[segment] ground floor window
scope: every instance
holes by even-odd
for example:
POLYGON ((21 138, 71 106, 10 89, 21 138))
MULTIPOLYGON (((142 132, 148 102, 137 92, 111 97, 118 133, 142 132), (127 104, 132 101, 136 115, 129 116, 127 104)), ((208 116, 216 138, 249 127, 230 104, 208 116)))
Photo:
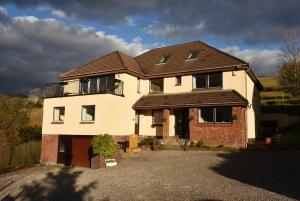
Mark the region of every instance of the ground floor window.
POLYGON ((198 108, 198 122, 201 123, 231 123, 232 121, 232 107, 204 107, 202 108, 198 108))
POLYGON ((155 125, 163 124, 163 111, 161 110, 153 110, 152 115, 152 124, 155 125))

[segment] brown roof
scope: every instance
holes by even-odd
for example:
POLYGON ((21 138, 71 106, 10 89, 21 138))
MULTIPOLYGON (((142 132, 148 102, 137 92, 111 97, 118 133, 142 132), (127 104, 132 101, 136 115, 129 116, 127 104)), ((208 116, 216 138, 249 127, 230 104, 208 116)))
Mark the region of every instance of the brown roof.
POLYGON ((214 69, 215 70, 240 66, 247 66, 248 63, 221 51, 215 48, 203 43, 199 41, 192 42, 176 45, 153 49, 143 54, 136 57, 135 58, 139 64, 142 68, 146 76, 152 77, 185 72, 189 72, 202 71, 214 69), (192 59, 188 60, 186 59, 188 55, 191 51, 200 51, 197 55, 196 59, 192 59), (170 54, 170 56, 166 63, 160 65, 159 62, 163 56, 170 54))
POLYGON ((119 51, 115 51, 81 66, 62 74, 58 77, 62 80, 105 74, 126 72, 135 76, 148 79, 158 77, 164 77, 178 75, 191 74, 199 72, 228 71, 238 69, 245 69, 253 81, 261 87, 259 82, 249 67, 248 63, 235 57, 199 41, 195 41, 186 43, 153 49, 138 56, 133 58, 119 51), (196 59, 187 60, 186 58, 191 51, 197 51, 199 52, 196 59), (170 56, 166 63, 162 64, 158 64, 163 56, 170 54, 170 56))
POLYGON ((133 105, 133 109, 141 110, 142 109, 154 109, 169 108, 188 107, 192 107, 215 106, 247 106, 248 102, 244 97, 234 90, 206 90, 202 91, 198 91, 186 93, 166 94, 154 94, 146 95, 142 97, 133 105))
POLYGON ((114 73, 119 72, 125 72, 132 73, 138 75, 143 76, 143 73, 141 69, 135 59, 123 53, 118 51, 115 51, 111 53, 90 62, 79 67, 73 69, 67 72, 60 75, 59 78, 63 80, 74 78, 89 76, 104 74, 114 73))

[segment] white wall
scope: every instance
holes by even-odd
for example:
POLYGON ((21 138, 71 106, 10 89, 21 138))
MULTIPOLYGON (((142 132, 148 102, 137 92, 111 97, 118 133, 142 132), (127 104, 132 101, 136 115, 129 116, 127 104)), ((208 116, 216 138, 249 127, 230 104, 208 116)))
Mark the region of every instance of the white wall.
POLYGON ((132 108, 132 106, 142 95, 141 93, 137 93, 137 78, 127 74, 120 74, 115 77, 123 81, 124 81, 124 97, 108 94, 101 94, 77 96, 56 98, 49 98, 44 100, 43 127, 42 134, 61 134, 84 135, 96 135, 102 133, 108 133, 114 135, 127 135, 134 134, 134 128, 135 112, 132 108), (80 124, 81 120, 81 113, 82 105, 95 105, 95 119, 94 124, 80 124), (64 124, 50 124, 53 120, 53 107, 65 106, 65 116, 64 124))

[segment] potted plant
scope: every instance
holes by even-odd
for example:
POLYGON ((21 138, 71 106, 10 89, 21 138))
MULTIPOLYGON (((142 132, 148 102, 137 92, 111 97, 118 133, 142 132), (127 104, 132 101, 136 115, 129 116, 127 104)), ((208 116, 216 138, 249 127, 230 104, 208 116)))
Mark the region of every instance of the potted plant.
POLYGON ((116 142, 114 140, 112 136, 108 134, 103 134, 105 135, 99 135, 94 137, 92 141, 92 155, 93 157, 91 159, 91 168, 100 168, 105 166, 105 159, 110 158, 115 154, 118 148, 118 146, 116 142))

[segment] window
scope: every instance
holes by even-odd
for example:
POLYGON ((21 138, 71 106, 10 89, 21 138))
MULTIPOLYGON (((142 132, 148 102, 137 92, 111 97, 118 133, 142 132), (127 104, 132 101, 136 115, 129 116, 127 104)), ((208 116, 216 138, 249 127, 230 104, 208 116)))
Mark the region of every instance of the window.
POLYGON ((152 124, 154 125, 158 125, 163 124, 163 111, 161 110, 154 110, 152 114, 152 124))
POLYGON ((181 85, 181 76, 176 76, 175 79, 175 85, 177 86, 181 85))
POLYGON ((218 122, 222 123, 231 122, 232 120, 232 108, 230 107, 217 107, 216 110, 216 116, 215 121, 218 122))
POLYGON ((198 122, 201 123, 231 123, 232 121, 232 107, 208 107, 204 108, 199 108, 198 111, 198 122))
POLYGON ((140 78, 137 78, 137 93, 140 93, 140 78))
POLYGON ((97 93, 97 87, 98 83, 97 78, 93 78, 89 79, 89 88, 88 86, 89 90, 89 93, 97 93))
POLYGON ((65 107, 56 107, 55 106, 54 111, 53 121, 59 121, 63 122, 64 120, 65 111, 65 107))
POLYGON ((154 79, 150 80, 150 92, 163 92, 163 84, 164 86, 163 78, 156 78, 158 79, 154 79))
POLYGON ((209 87, 222 87, 222 73, 211 73, 213 74, 209 74, 209 87))
POLYGON ((81 120, 84 121, 94 121, 95 119, 95 105, 85 105, 87 106, 82 106, 82 113, 81 120))
POLYGON ((80 80, 80 93, 83 94, 105 93, 113 93, 115 88, 115 75, 107 75, 99 77, 85 78, 80 80))
POLYGON ((84 80, 80 80, 80 93, 83 94, 88 94, 88 80, 86 79, 82 79, 84 80))
POLYGON ((213 114, 214 112, 214 108, 208 107, 206 108, 202 108, 198 110, 198 121, 202 123, 210 122, 214 122, 213 114))
POLYGON ((198 50, 193 50, 195 51, 191 51, 188 55, 187 60, 192 59, 198 58, 197 57, 197 56, 199 52, 198 50))
POLYGON ((222 72, 217 72, 219 73, 201 74, 194 75, 193 80, 193 84, 194 88, 207 88, 222 87, 222 72))
POLYGON ((167 54, 163 56, 159 62, 160 63, 166 63, 168 59, 169 59, 171 55, 169 54, 167 54))

